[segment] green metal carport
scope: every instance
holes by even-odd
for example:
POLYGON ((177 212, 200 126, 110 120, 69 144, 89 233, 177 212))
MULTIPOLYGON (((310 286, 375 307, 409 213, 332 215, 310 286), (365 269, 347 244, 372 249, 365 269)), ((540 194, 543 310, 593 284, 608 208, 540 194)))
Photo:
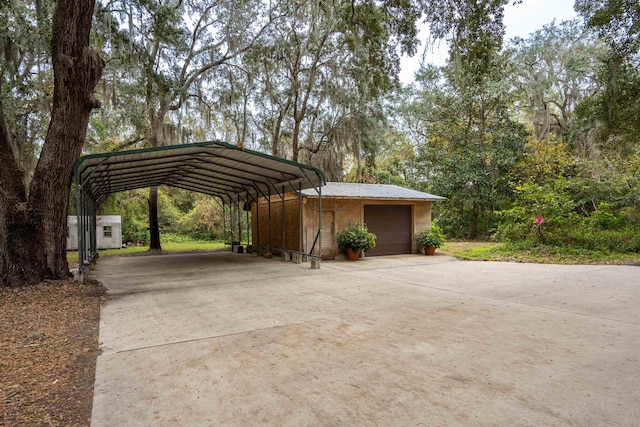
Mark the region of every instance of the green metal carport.
MULTIPOLYGON (((80 275, 97 258, 96 239, 96 208, 105 201, 109 194, 123 191, 164 185, 202 193, 220 198, 223 204, 238 207, 253 203, 261 196, 271 201, 271 196, 293 191, 302 197, 302 190, 315 189, 322 200, 322 187, 326 182, 321 170, 303 164, 245 149, 219 141, 197 143, 87 155, 80 158, 73 169, 76 186, 76 204, 78 220, 78 246, 80 275)), ((319 225, 315 240, 321 254, 321 203, 319 225)), ((302 243, 301 228, 299 227, 299 239, 302 243)), ((256 242, 260 248, 262 242, 256 242)), ((268 247, 272 242, 265 242, 268 247)))

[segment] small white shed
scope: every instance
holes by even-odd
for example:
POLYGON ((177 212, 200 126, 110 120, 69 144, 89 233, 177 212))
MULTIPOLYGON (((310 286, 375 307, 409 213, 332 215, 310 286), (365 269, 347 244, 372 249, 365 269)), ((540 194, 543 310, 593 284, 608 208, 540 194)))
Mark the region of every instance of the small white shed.
MULTIPOLYGON (((109 249, 122 247, 122 233, 121 216, 96 216, 96 243, 97 249, 109 249)), ((78 229, 76 216, 68 216, 67 250, 78 250, 78 229)))

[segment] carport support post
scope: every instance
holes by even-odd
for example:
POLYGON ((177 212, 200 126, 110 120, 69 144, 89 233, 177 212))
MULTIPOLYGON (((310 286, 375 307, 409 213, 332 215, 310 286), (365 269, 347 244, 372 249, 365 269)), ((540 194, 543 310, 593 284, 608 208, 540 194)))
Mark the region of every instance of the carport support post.
POLYGON ((285 187, 283 184, 282 189, 282 205, 281 203, 282 209, 282 250, 286 250, 285 237, 285 187))
POLYGON ((257 239, 256 244, 257 253, 260 254, 260 227, 259 208, 260 210, 259 203, 259 198, 257 194, 256 195, 256 235, 257 239))
POLYGON ((247 250, 251 242, 250 241, 251 234, 250 231, 251 229, 249 220, 249 216, 250 204, 251 204, 248 194, 247 197, 247 201, 245 206, 246 208, 246 220, 247 240, 247 250))
POLYGON ((303 214, 302 208, 303 206, 302 185, 303 184, 299 183, 298 190, 299 212, 299 219, 298 217, 299 223, 299 250, 301 256, 303 252, 303 236, 302 234, 303 214))
POLYGON ((87 232, 88 228, 88 204, 86 194, 83 198, 83 226, 82 230, 83 236, 83 257, 82 259, 83 263, 89 259, 88 236, 87 232))
POLYGON ((322 253, 322 189, 321 191, 322 185, 320 185, 316 190, 318 194, 318 231, 315 238, 314 243, 311 249, 312 255, 310 258, 311 264, 311 269, 320 269, 321 265, 322 253), (313 255, 315 248, 315 244, 317 240, 318 246, 318 255, 313 255))
POLYGON ((231 245, 231 250, 233 250, 233 244, 235 231, 234 229, 235 227, 233 219, 233 201, 230 199, 228 204, 229 208, 229 242, 231 245))
POLYGON ((78 259, 79 261, 78 266, 78 270, 81 276, 84 269, 83 264, 83 238, 81 230, 82 222, 82 203, 81 199, 82 195, 81 190, 81 186, 78 182, 77 176, 76 179, 76 187, 75 191, 76 195, 76 211, 77 221, 78 259))
POLYGON ((242 238, 242 217, 240 209, 240 201, 239 196, 236 200, 236 211, 238 223, 238 244, 241 244, 242 238))
POLYGON ((271 252, 272 244, 272 233, 271 212, 271 188, 269 187, 267 192, 268 196, 268 243, 269 249, 268 247, 268 252, 271 252))
POLYGON ((222 199, 223 227, 223 237, 224 243, 228 242, 227 237, 226 222, 226 218, 225 203, 224 199, 222 199))
POLYGON ((89 230, 90 236, 90 257, 89 261, 92 262, 94 261, 97 254, 97 221, 95 205, 94 201, 91 199, 89 200, 90 212, 91 215, 90 220, 90 226, 89 230))
POLYGON ((320 184, 318 189, 319 199, 319 238, 318 242, 319 252, 319 256, 321 259, 322 255, 322 232, 321 234, 322 226, 322 184, 320 184))

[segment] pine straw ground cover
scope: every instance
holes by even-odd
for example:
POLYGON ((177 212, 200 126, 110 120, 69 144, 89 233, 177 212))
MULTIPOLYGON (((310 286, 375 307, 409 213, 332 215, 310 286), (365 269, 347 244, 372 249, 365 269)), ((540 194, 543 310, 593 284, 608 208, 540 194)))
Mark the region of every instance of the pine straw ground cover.
POLYGON ((56 281, 18 288, 0 288, 0 399, 0 426, 88 426, 90 422, 96 359, 97 355, 100 306, 104 290, 98 282, 87 280, 85 284, 71 281, 56 281))

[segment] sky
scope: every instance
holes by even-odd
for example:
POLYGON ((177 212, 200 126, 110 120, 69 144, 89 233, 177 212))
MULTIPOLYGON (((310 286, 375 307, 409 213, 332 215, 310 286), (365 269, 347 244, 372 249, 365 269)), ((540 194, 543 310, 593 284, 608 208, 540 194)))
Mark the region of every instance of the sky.
MULTIPOLYGON (((515 37, 526 38, 531 33, 550 23, 555 19, 557 22, 576 18, 577 14, 573 9, 574 0, 524 0, 522 4, 513 5, 511 0, 505 8, 504 22, 506 29, 505 41, 515 37)), ((412 58, 402 58, 401 65, 400 79, 405 85, 412 82, 414 73, 419 67, 424 47, 424 40, 428 34, 426 28, 419 35, 422 42, 417 54, 412 58)), ((447 43, 443 41, 436 46, 427 50, 426 61, 438 65, 444 65, 447 57, 447 43)))

